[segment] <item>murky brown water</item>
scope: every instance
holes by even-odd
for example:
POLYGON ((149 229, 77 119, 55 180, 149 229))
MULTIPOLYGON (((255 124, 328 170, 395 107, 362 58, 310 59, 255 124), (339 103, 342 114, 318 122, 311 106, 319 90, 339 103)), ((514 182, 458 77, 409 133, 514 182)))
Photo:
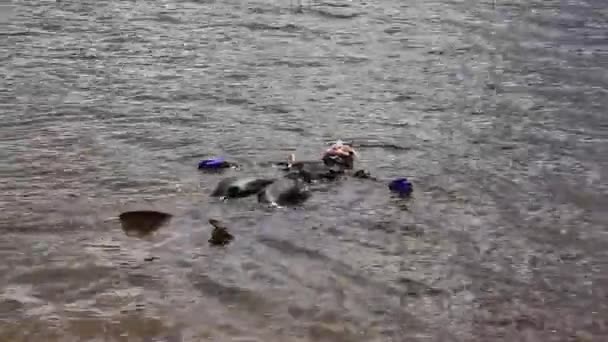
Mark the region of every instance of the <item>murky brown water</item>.
POLYGON ((608 166, 608 3, 603 0, 396 1, 392 0, 318 2, 297 14, 288 1, 89 1, 15 1, 12 19, 1 35, 0 215, 0 341, 608 341, 608 190, 606 181, 608 166), (415 184, 415 196, 405 208, 390 198, 384 184, 351 180, 319 193, 298 210, 267 210, 252 198, 220 204, 207 196, 221 176, 200 174, 195 168, 201 157, 228 155, 247 165, 241 173, 265 175, 276 172, 258 163, 280 159, 293 152, 302 157, 317 157, 326 142, 338 138, 356 142, 362 155, 361 165, 384 180, 407 175, 415 184), (157 208, 175 215, 168 226, 149 238, 126 237, 115 217, 123 210, 157 208), (231 228, 236 240, 224 249, 209 247, 209 217, 221 217, 231 228))

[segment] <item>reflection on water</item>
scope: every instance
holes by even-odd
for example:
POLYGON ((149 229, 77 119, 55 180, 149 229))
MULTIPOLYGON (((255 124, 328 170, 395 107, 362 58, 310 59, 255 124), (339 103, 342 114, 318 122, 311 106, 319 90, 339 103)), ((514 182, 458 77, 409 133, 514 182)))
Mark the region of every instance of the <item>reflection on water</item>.
POLYGON ((13 20, 2 29, 1 69, 0 182, 0 341, 413 341, 599 341, 608 338, 606 210, 607 131, 607 13, 605 0, 550 1, 315 1, 297 13, 288 1, 63 1, 57 2, 15 1, 13 20), (294 153, 301 159, 315 158, 336 138, 355 143, 361 155, 360 164, 379 180, 353 178, 316 188, 309 200, 294 208, 270 209, 250 197, 226 202, 208 196, 223 176, 277 177, 281 172, 266 164, 294 153), (123 234, 119 213, 143 210, 172 214, 161 218, 163 228, 143 238, 123 234), (222 154, 242 167, 219 174, 198 172, 199 160, 222 154), (219 219, 236 238, 223 247, 210 246, 211 219, 219 219), (412 199, 391 198, 387 181, 405 176, 415 185, 412 199))

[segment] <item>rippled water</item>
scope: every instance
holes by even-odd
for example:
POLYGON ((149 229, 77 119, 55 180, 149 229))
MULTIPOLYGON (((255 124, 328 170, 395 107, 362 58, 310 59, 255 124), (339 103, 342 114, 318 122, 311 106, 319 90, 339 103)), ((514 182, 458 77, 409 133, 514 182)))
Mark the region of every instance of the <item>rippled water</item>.
POLYGON ((399 1, 395 0, 307 2, 299 12, 289 0, 268 1, 90 1, 15 1, 11 20, 1 35, 0 210, 0 341, 601 341, 608 338, 608 190, 606 181, 608 166, 608 3, 604 0, 399 1), (260 163, 283 159, 292 151, 303 158, 318 156, 327 142, 339 138, 355 142, 361 154, 361 165, 383 180, 406 175, 415 183, 415 197, 404 204, 391 199, 384 184, 351 180, 317 193, 301 209, 269 210, 248 199, 219 204, 207 196, 221 176, 200 174, 195 167, 200 158, 224 154, 246 164, 241 173, 265 175, 276 172, 260 163), (123 210, 153 208, 171 212, 175 218, 155 236, 145 239, 124 236, 116 217, 123 210), (209 247, 210 216, 223 219, 237 239, 224 249, 209 247))

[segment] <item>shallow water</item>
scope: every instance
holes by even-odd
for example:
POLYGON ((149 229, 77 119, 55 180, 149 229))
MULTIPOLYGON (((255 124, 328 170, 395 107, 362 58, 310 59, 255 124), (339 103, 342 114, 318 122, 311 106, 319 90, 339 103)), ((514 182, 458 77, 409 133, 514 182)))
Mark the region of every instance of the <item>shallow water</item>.
POLYGON ((608 167, 608 5, 604 0, 542 1, 398 1, 394 0, 307 2, 299 13, 289 1, 89 1, 15 1, 9 24, 2 27, 1 43, 0 215, 0 341, 577 341, 608 339, 608 189, 606 180, 608 167), (214 155, 228 155, 245 165, 242 174, 270 175, 277 172, 261 163, 285 158, 292 151, 302 158, 317 157, 327 142, 339 138, 356 143, 361 156, 359 163, 383 181, 350 180, 316 193, 301 209, 272 210, 259 206, 253 198, 221 203, 207 196, 222 176, 201 174, 195 168, 200 159, 214 155), (175 215, 166 227, 147 239, 124 236, 117 214, 132 209, 159 209, 175 215), (416 196, 405 203, 391 199, 384 181, 401 175, 412 179, 416 196), (225 248, 209 247, 210 218, 222 218, 236 238, 225 248))

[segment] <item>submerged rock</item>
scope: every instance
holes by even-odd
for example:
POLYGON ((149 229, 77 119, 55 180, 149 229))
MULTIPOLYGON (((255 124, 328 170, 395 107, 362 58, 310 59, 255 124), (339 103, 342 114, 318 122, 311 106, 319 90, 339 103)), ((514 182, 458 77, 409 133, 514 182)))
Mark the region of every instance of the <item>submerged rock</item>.
POLYGON ((173 215, 157 211, 147 210, 141 210, 139 211, 132 211, 121 213, 119 217, 123 230, 127 236, 138 236, 140 237, 151 234, 157 230, 171 219, 173 215))
POLYGON ((227 244, 231 242, 234 238, 234 236, 228 232, 227 228, 218 220, 214 219, 209 219, 208 223, 209 222, 214 228, 212 232, 211 237, 208 241, 211 245, 218 245, 222 246, 227 244))

